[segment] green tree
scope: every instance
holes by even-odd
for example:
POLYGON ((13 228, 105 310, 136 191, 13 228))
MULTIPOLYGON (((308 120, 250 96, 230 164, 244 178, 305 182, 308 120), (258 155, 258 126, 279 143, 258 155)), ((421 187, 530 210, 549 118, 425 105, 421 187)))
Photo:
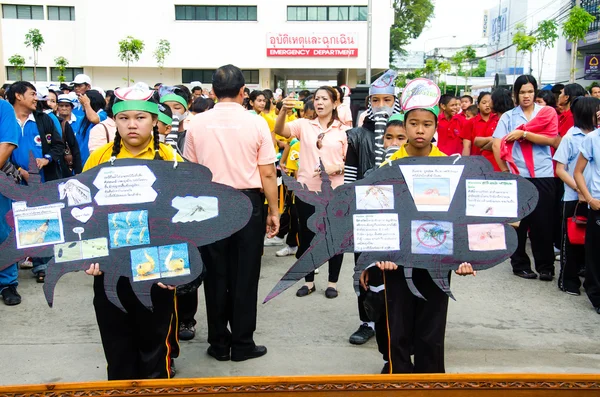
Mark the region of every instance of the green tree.
POLYGON ((20 77, 19 80, 23 80, 23 71, 25 67, 25 58, 22 56, 18 54, 14 54, 8 59, 9 65, 10 63, 19 74, 20 77))
POLYGON ((480 59, 478 62, 477 67, 472 70, 472 76, 475 77, 485 77, 487 68, 487 63, 485 59, 480 59))
POLYGON ((516 72, 517 60, 518 52, 521 52, 524 59, 525 52, 529 52, 530 56, 537 42, 536 37, 527 33, 525 24, 519 22, 516 26, 516 32, 513 36, 512 43, 516 45, 515 68, 516 72))
MULTIPOLYGON (((437 75, 438 79, 441 75, 446 75, 451 69, 451 63, 447 61, 442 61, 437 64, 437 75)), ((446 93, 446 83, 444 80, 443 85, 444 93, 446 93)), ((441 90, 442 88, 438 82, 438 86, 439 86, 441 90)))
POLYGON ((37 81, 36 70, 38 62, 38 54, 42 46, 45 42, 43 37, 39 30, 40 29, 30 29, 25 36, 25 43, 26 47, 32 47, 34 55, 33 60, 34 69, 33 71, 34 83, 38 82, 37 81))
MULTIPOLYGON (((158 66, 161 70, 164 66, 164 62, 167 55, 168 56, 171 52, 170 42, 169 41, 165 39, 161 39, 158 43, 157 47, 153 54, 157 63, 158 66)), ((143 49, 143 45, 142 43, 142 47, 143 49)))
POLYGON ((578 45, 579 40, 585 40, 585 37, 589 30, 589 26, 596 18, 579 6, 574 6, 570 11, 568 19, 563 23, 562 28, 564 37, 569 41, 572 42, 571 57, 570 80, 572 84, 575 80, 575 67, 578 45))
MULTIPOLYGON (((477 57, 476 51, 471 47, 473 46, 467 46, 464 51, 464 55, 465 59, 469 66, 469 73, 468 77, 470 78, 472 75, 473 68, 473 64, 475 60, 477 57)), ((465 92, 467 92, 468 78, 465 78, 465 92)))
POLYGON ((130 76, 130 64, 135 61, 139 61, 140 56, 144 49, 144 42, 131 36, 127 36, 127 37, 119 42, 119 57, 121 61, 126 62, 127 66, 127 83, 129 87, 131 81, 130 76))
POLYGON ((56 58, 55 59, 56 68, 59 72, 58 81, 61 83, 65 82, 65 78, 64 73, 69 63, 69 61, 65 58, 61 56, 56 58))
MULTIPOLYGON (((465 62, 466 56, 465 51, 458 51, 450 58, 452 65, 453 63, 456 67, 457 72, 456 73, 457 76, 462 75, 463 71, 463 63, 465 62)), ((455 95, 459 94, 458 93, 458 82, 455 88, 455 95)))
POLYGON ((546 49, 553 47, 555 43, 559 36, 557 30, 558 32, 558 27, 557 23, 553 20, 544 20, 539 23, 537 28, 534 34, 536 39, 536 46, 535 46, 538 50, 538 83, 541 84, 543 63, 545 55, 546 49))
POLYGON ((393 58, 396 53, 407 54, 403 47, 407 45, 410 41, 419 37, 427 23, 433 17, 434 5, 431 0, 393 0, 394 16, 394 22, 390 29, 390 63, 393 63, 393 58))

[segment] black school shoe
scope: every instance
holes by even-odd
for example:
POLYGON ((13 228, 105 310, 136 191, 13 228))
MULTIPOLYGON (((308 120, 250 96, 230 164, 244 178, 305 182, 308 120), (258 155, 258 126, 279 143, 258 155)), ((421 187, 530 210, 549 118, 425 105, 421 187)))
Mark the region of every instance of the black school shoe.
POLYGON ((542 281, 552 281, 554 276, 553 276, 551 272, 540 272, 540 274, 539 279, 542 281))
POLYGON ((537 274, 530 270, 521 270, 520 271, 516 271, 512 272, 517 276, 524 279, 535 279, 537 278, 537 274))
POLYGON ((357 331, 350 336, 349 341, 351 344, 360 345, 364 344, 375 335, 375 331, 367 324, 361 324, 357 331))
POLYGON ((316 288, 316 287, 314 284, 313 287, 309 289, 308 286, 304 285, 299 289, 297 290, 296 295, 298 297, 303 297, 307 296, 312 293, 315 292, 316 288))
POLYGON ((209 346, 207 350, 207 354, 219 361, 229 361, 231 357, 229 351, 221 351, 217 349, 212 346, 209 346))
POLYGON ((268 349, 264 346, 256 345, 253 349, 245 351, 232 351, 231 357, 231 361, 238 362, 244 361, 250 359, 257 358, 266 355, 268 349))
POLYGON ((195 336, 195 327, 193 323, 184 323, 182 322, 179 327, 179 329, 178 336, 180 340, 189 341, 187 340, 192 340, 195 336))
POLYGON ((22 299, 20 295, 18 293, 15 286, 9 286, 2 290, 1 294, 5 304, 9 306, 12 306, 20 304, 22 299))

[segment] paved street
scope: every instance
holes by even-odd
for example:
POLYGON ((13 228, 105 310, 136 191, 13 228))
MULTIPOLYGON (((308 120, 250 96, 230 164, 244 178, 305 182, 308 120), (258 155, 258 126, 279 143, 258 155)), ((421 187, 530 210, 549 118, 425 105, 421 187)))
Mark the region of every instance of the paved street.
MULTIPOLYGON (((451 301, 446 337, 446 372, 521 372, 600 373, 600 316, 593 311, 585 294, 579 297, 568 296, 558 290, 555 283, 523 280, 513 276, 507 262, 472 278, 452 277, 452 289, 458 301, 451 301)), ((303 299, 295 297, 296 286, 266 305, 260 305, 256 342, 267 345, 269 352, 265 357, 240 363, 218 362, 206 355, 206 330, 202 291, 198 318, 197 338, 190 342, 182 342, 182 354, 176 362, 179 377, 260 376, 277 375, 363 374, 378 373, 382 365, 374 339, 362 346, 351 346, 347 338, 359 325, 356 310, 356 298, 351 286, 352 256, 346 255, 339 286, 340 296, 333 300, 326 299, 323 294, 326 286, 326 266, 316 278, 317 292, 303 299)), ((29 271, 20 270, 20 290, 24 303, 15 307, 0 306, 0 348, 3 364, 0 369, 0 385, 105 380, 105 363, 92 304, 92 279, 82 274, 70 274, 61 279, 57 288, 54 309, 49 308, 43 298, 42 285, 36 284, 29 271)), ((277 258, 273 255, 278 248, 266 248, 260 287, 261 301, 293 261, 293 257, 277 258)))

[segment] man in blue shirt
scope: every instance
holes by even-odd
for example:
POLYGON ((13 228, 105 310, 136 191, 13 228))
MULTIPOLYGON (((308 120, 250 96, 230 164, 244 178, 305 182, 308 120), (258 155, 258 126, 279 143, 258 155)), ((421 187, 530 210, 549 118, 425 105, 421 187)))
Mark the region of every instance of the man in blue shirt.
MULTIPOLYGON (((0 100, 0 164, 4 165, 9 159, 14 149, 18 146, 19 128, 13 108, 5 100, 0 100)), ((5 304, 10 305, 16 305, 21 303, 21 297, 17 291, 18 280, 17 282, 18 270, 17 265, 14 264, 4 270, 0 271, 0 292, 5 304)), ((10 228, 6 222, 5 217, 7 213, 11 208, 11 201, 0 194, 0 242, 5 240, 10 232, 10 228)))

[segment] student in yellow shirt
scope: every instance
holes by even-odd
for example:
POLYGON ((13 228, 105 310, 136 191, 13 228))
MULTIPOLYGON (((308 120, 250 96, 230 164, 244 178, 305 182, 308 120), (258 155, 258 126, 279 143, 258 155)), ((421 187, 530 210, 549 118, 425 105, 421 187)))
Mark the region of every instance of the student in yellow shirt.
MULTIPOLYGON (((90 265, 86 273, 94 276, 94 306, 107 364, 108 380, 148 379, 153 378, 168 378, 173 377, 172 358, 178 356, 179 348, 176 337, 177 331, 174 287, 159 283, 153 286, 151 292, 153 307, 152 311, 141 304, 134 294, 131 283, 128 278, 122 277, 118 280, 117 293, 126 311, 124 312, 108 300, 104 288, 104 277, 98 263, 90 265)), ((83 172, 114 158, 126 158, 166 160, 182 160, 170 146, 159 143, 159 134, 157 126, 159 110, 158 105, 152 99, 152 92, 145 84, 139 83, 135 87, 115 90, 116 99, 113 110, 117 130, 114 141, 97 149, 91 154, 84 167, 83 172)))

